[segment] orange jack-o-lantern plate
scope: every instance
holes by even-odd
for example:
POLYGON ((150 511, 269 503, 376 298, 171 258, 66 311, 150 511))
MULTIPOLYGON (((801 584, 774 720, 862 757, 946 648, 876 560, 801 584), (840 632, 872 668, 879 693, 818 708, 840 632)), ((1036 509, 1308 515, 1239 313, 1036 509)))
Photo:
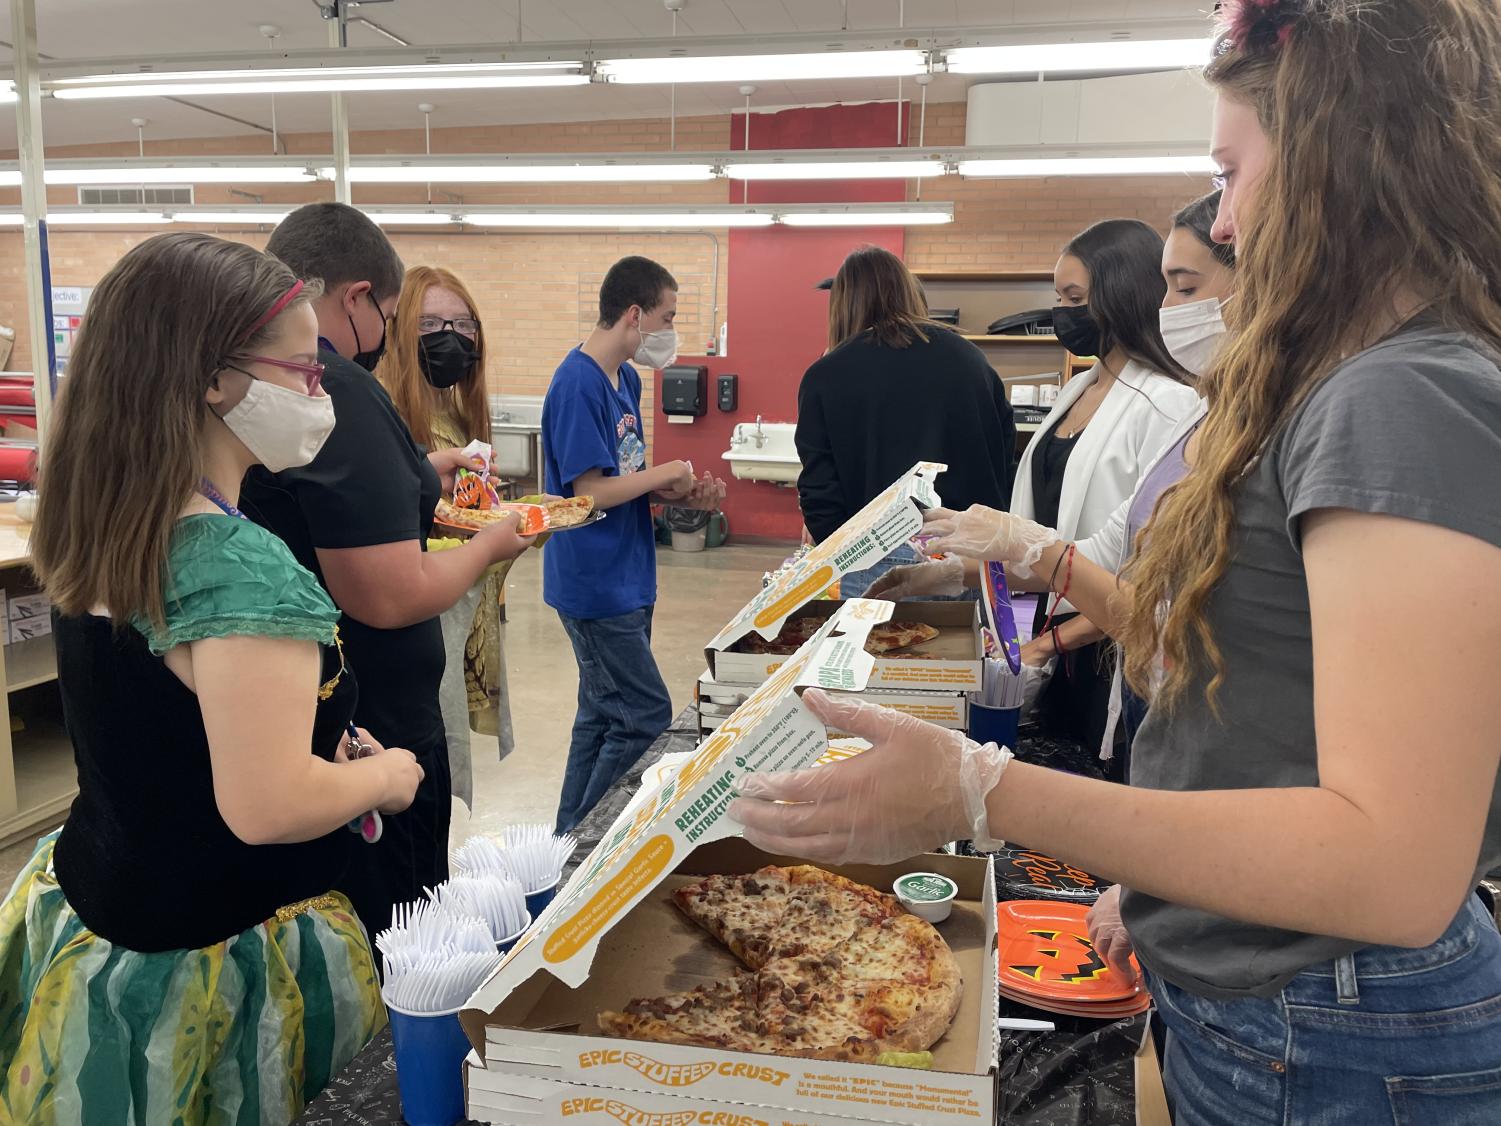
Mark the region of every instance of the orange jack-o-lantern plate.
POLYGON ((1005 901, 998 905, 999 979, 1003 992, 1024 997, 1088 1005, 1136 1002, 1141 992, 1112 970, 1090 942, 1086 920, 1088 908, 1082 904, 1035 900, 1005 901))
POLYGON ((1127 1000, 1101 1003, 1081 1002, 1074 1003, 1011 991, 1003 988, 999 995, 1004 999, 1046 1012, 1069 1016, 1105 1020, 1121 1020, 1146 1011, 1151 1005, 1151 996, 1143 989, 1127 1000))

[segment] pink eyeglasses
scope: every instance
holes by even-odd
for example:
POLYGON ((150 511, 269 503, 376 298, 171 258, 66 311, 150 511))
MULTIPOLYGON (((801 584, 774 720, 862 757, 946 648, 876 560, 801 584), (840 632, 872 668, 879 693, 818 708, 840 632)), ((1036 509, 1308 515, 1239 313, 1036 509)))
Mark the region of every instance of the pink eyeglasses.
MULTIPOLYGON (((307 387, 307 394, 311 396, 318 392, 325 370, 325 365, 320 362, 306 364, 256 355, 243 356, 243 361, 263 364, 298 373, 303 376, 307 387)), ((248 375, 254 378, 253 374, 226 362, 225 366, 248 375)))

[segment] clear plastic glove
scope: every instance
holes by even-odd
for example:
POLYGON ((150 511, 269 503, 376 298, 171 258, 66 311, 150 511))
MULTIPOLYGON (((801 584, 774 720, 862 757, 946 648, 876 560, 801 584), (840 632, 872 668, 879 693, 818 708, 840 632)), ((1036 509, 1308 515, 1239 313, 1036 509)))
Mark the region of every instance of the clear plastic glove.
POLYGON ((1038 523, 981 505, 974 505, 960 514, 942 509, 932 509, 926 514, 924 532, 939 537, 929 544, 929 551, 955 554, 977 559, 1002 561, 1020 578, 1032 578, 1031 567, 1040 559, 1044 550, 1061 539, 1057 532, 1038 523))
POLYGON ((802 697, 809 711, 827 726, 871 742, 872 749, 844 762, 802 771, 750 774, 741 782, 740 795, 728 812, 744 826, 746 840, 762 850, 828 863, 891 863, 921 854, 956 839, 971 838, 984 851, 1002 847, 991 837, 985 798, 998 783, 1012 753, 993 744, 977 745, 960 732, 939 728, 897 711, 810 688, 802 697))
POLYGON ((1088 913, 1087 924, 1091 943, 1106 963, 1130 985, 1138 984, 1138 974, 1131 960, 1133 949, 1130 937, 1122 921, 1119 904, 1121 891, 1120 885, 1114 885, 1103 894, 1088 913))
POLYGON ((1025 718, 1033 712, 1042 693, 1051 679, 1056 663, 1055 659, 1050 659, 1041 664, 1028 663, 1024 660, 1021 669, 1022 690, 1023 694, 1021 709, 1021 715, 1025 718))
POLYGON ((895 602, 915 600, 933 596, 957 596, 965 591, 964 561, 956 557, 949 557, 944 559, 896 567, 876 579, 860 597, 895 602))

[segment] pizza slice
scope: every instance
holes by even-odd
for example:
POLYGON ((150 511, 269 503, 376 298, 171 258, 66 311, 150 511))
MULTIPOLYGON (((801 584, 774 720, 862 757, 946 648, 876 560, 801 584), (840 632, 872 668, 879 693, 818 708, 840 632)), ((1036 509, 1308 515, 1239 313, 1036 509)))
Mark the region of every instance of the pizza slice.
POLYGON ((597 1021, 604 1034, 627 1039, 712 1047, 744 1051, 776 1052, 784 1047, 778 1038, 769 1036, 760 1013, 760 987, 756 975, 739 973, 732 979, 703 986, 688 992, 669 994, 659 997, 633 999, 621 1012, 601 1011, 597 1021))
POLYGON ((944 1036, 958 1008, 958 990, 939 993, 923 985, 901 980, 872 980, 849 977, 819 960, 817 969, 807 974, 793 970, 784 975, 771 967, 760 974, 760 1026, 785 1042, 784 1054, 867 1063, 886 1051, 924 1051, 944 1036))
POLYGON ((939 636, 940 631, 926 623, 910 622, 886 622, 873 627, 868 636, 865 649, 872 654, 883 655, 932 640, 939 636))
POLYGON ((563 529, 577 526, 590 519, 595 507, 594 499, 588 495, 549 501, 542 505, 546 515, 546 523, 549 530, 563 529))
POLYGON ((726 946, 743 964, 757 970, 772 957, 772 937, 778 928, 789 901, 791 886, 784 869, 769 866, 754 873, 742 875, 715 875, 673 891, 673 901, 683 913, 726 946))
POLYGON ((765 655, 792 656, 817 633, 828 619, 806 616, 790 619, 785 622, 774 639, 769 641, 756 632, 750 634, 740 642, 738 647, 744 652, 765 655))
POLYGON ((791 889, 788 904, 770 944, 770 956, 776 960, 805 954, 820 955, 846 941, 860 928, 873 922, 903 914, 904 910, 894 897, 815 867, 805 865, 785 869, 791 889))

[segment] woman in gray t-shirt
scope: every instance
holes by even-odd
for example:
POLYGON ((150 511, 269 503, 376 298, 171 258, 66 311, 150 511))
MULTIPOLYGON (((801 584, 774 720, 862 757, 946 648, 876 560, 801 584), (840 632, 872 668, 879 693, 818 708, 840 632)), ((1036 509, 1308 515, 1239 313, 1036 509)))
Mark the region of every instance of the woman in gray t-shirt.
MULTIPOLYGON (((753 844, 810 859, 900 860, 957 835, 987 843, 1002 835, 1124 884, 1123 919, 1169 1032, 1164 1074, 1179 1123, 1501 1123, 1501 935, 1471 892, 1479 875, 1501 864, 1501 693, 1494 687, 1501 642, 1501 99, 1501 10, 1493 0, 1245 0, 1225 5, 1228 23, 1207 76, 1218 92, 1212 145, 1225 185, 1216 236, 1237 245, 1235 339, 1208 372, 1210 406, 1191 473, 1160 505, 1132 564, 1122 637, 1133 682, 1151 689, 1152 707, 1135 745, 1130 789, 1011 762, 1009 752, 850 700, 808 695, 814 714, 876 745, 855 761, 802 774, 752 776, 733 810, 753 844), (1448 600, 1440 629, 1418 619, 1404 599, 1414 590, 1448 600)), ((1067 582, 1073 548, 1006 527, 972 550, 1067 582)))

